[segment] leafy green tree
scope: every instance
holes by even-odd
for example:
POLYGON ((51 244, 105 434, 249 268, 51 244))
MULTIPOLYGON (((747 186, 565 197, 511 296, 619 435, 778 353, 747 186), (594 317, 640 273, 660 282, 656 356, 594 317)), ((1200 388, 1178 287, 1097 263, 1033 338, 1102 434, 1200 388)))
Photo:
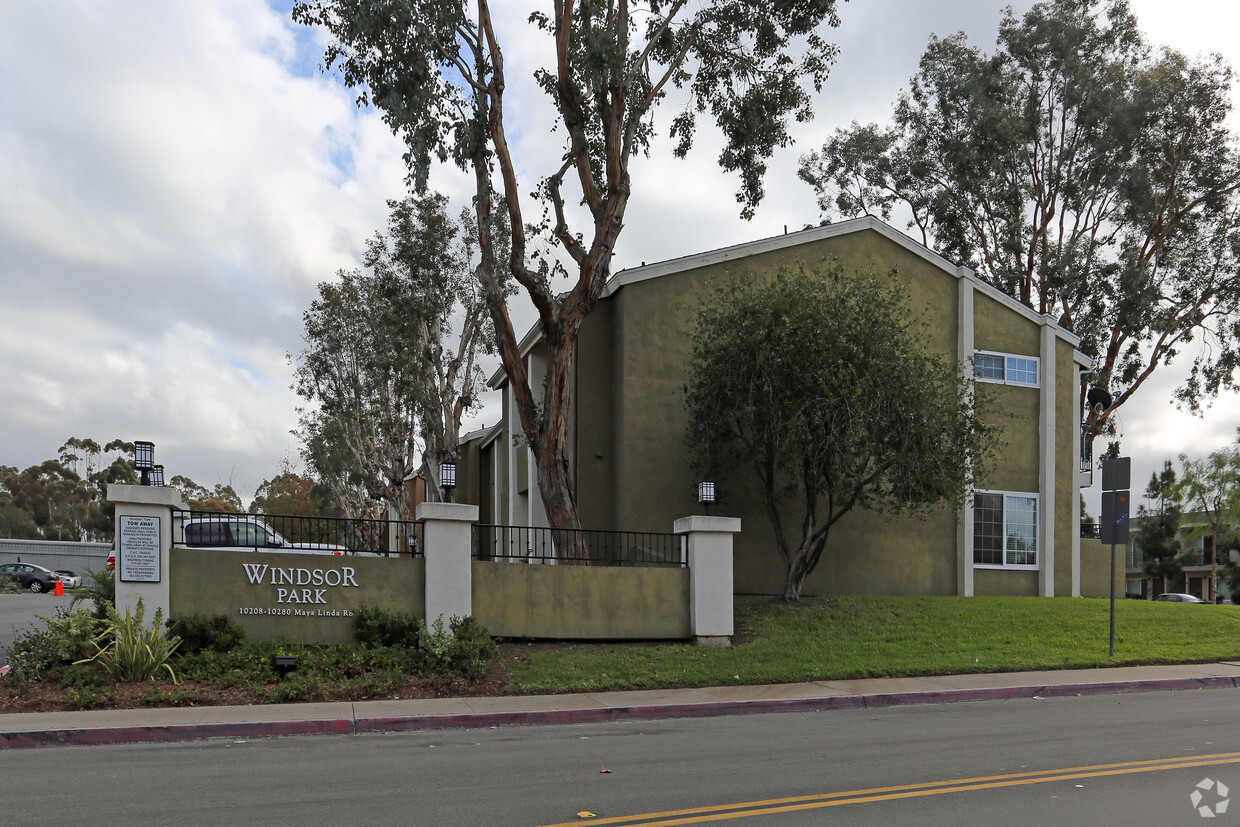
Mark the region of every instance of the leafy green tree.
MULTIPOLYGON (((834 0, 799 3, 765 3, 754 0, 576 3, 558 0, 529 16, 529 29, 514 32, 523 50, 504 54, 489 0, 469 4, 444 0, 299 0, 292 11, 296 21, 325 28, 333 38, 325 54, 325 66, 341 69, 345 83, 359 90, 358 103, 377 106, 391 130, 406 142, 409 179, 422 191, 435 161, 451 161, 473 175, 480 261, 475 271, 485 295, 515 407, 537 464, 539 489, 552 527, 579 528, 567 420, 572 360, 581 324, 594 308, 609 277, 614 246, 622 228, 633 185, 629 161, 650 147, 657 109, 673 88, 688 96, 669 125, 681 158, 691 149, 699 115, 708 111, 724 135, 720 166, 741 176, 738 201, 748 216, 763 197, 762 179, 773 151, 790 143, 787 122, 811 117, 811 90, 820 89, 836 51, 818 33, 822 24, 838 25, 834 0), (550 124, 512 123, 505 95, 510 57, 528 52, 540 34, 548 49, 530 71, 553 105, 550 124), (505 299, 503 275, 508 272, 537 310, 546 357, 545 380, 531 379, 505 299), (516 156, 508 135, 514 129, 557 137, 564 148, 556 167, 544 170, 533 195, 519 180, 531 163, 516 156), (506 211, 512 246, 505 260, 496 249, 493 214, 506 211), (551 283, 557 274, 571 277, 568 291, 558 295, 551 283), (574 228, 578 206, 587 214, 574 228)), ((585 556, 571 536, 556 544, 567 557, 585 556)), ((531 118, 536 108, 522 107, 521 118, 531 118)))
POLYGON ((301 516, 337 516, 330 501, 330 492, 310 478, 299 473, 285 460, 279 473, 259 486, 250 507, 250 513, 301 516))
POLYGON ((58 458, 49 460, 18 473, 16 468, 0 467, 0 535, 23 539, 66 539, 86 541, 109 541, 113 535, 114 506, 105 499, 108 483, 138 484, 138 475, 133 466, 133 444, 116 439, 102 447, 95 440, 71 437, 58 449, 58 458))
POLYGON ((39 529, 31 515, 18 504, 8 487, 9 479, 18 474, 18 468, 10 466, 0 466, 0 537, 11 539, 42 539, 39 529))
POLYGON ((1171 461, 1166 461, 1161 472, 1152 475, 1145 491, 1145 498, 1153 503, 1152 508, 1142 504, 1138 510, 1141 523, 1133 538, 1135 547, 1142 552, 1141 568, 1154 579, 1155 592, 1174 591, 1173 583, 1181 579, 1185 556, 1180 536, 1182 509, 1179 486, 1176 472, 1171 461))
POLYGON ((1214 452, 1204 459, 1192 460, 1182 453, 1179 458, 1182 467, 1179 494, 1186 506, 1203 514, 1205 523, 1188 534, 1192 538, 1202 537, 1208 532, 1214 539, 1217 551, 1211 557, 1211 577, 1210 596, 1217 596, 1220 540, 1224 543, 1240 529, 1240 442, 1214 452))
POLYGON ((1237 257, 1240 252, 1240 171, 1235 136, 1228 129, 1231 71, 1217 55, 1195 60, 1168 49, 1151 50, 1124 0, 1045 0, 1020 18, 1007 9, 992 54, 969 45, 963 34, 932 39, 888 126, 854 124, 802 159, 800 176, 816 189, 826 218, 873 213, 888 219, 897 208, 925 244, 976 270, 982 277, 1041 313, 1051 313, 1082 338, 1081 347, 1098 365, 1087 381, 1111 388, 1116 402, 1098 415, 1087 409, 1083 384, 1080 403, 1090 439, 1106 430, 1112 414, 1132 397, 1160 365, 1168 364, 1194 340, 1205 341, 1177 398, 1192 411, 1222 388, 1234 388, 1240 303, 1237 257))
POLYGON ((166 484, 179 491, 190 510, 223 513, 238 513, 244 510, 239 496, 230 484, 217 483, 213 489, 209 489, 182 475, 175 475, 166 484))
POLYGON ((91 538, 92 515, 91 508, 97 498, 98 490, 58 460, 49 460, 8 477, 5 484, 16 507, 28 514, 38 530, 41 539, 81 541, 91 538))
POLYGON ((784 599, 796 601, 827 546, 830 529, 847 513, 858 508, 887 513, 919 513, 944 502, 956 508, 972 489, 975 477, 988 462, 991 428, 983 423, 969 377, 961 375, 957 365, 929 350, 923 326, 913 321, 905 292, 895 280, 864 273, 846 273, 834 266, 821 271, 784 270, 769 284, 750 278, 724 285, 700 314, 694 338, 687 399, 690 423, 689 442, 704 471, 712 476, 748 461, 757 477, 785 567, 784 599))
MULTIPOLYGON (((391 202, 387 234, 377 233, 369 242, 365 258, 366 269, 339 273, 337 280, 319 284, 319 297, 304 316, 306 349, 297 356, 295 391, 318 407, 300 412, 303 442, 330 440, 351 475, 336 481, 352 492, 354 480, 361 480, 369 499, 382 501, 399 514, 410 514, 403 481, 421 465, 429 469, 434 484, 440 461, 457 456, 461 417, 474 405, 484 378, 475 360, 493 347, 479 285, 469 274, 470 245, 458 242, 459 226, 449 219, 442 194, 391 202), (460 323, 455 337, 452 322, 460 323)), ((342 469, 314 467, 325 480, 342 469)), ((312 467, 320 455, 309 454, 312 467)))

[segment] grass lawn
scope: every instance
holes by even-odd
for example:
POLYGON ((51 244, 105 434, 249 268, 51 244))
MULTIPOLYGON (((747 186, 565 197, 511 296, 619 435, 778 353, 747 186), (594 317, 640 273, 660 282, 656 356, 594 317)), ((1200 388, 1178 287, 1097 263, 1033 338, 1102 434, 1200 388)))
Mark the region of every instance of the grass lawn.
POLYGON ((538 652, 514 672, 507 691, 513 694, 775 683, 869 677, 934 675, 1166 663, 1209 662, 1240 658, 1240 607, 1117 600, 1116 657, 1109 657, 1109 600, 1085 599, 840 596, 808 599, 796 607, 762 598, 737 597, 735 646, 724 648, 679 645, 594 647, 538 652))

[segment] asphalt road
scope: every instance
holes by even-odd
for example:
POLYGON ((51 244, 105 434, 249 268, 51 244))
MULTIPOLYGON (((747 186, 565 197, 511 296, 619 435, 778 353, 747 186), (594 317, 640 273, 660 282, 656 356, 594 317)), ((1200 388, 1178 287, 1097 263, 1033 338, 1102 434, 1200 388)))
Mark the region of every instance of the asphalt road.
MULTIPOLYGON (((57 606, 68 607, 71 597, 67 595, 59 597, 48 593, 32 594, 0 595, 0 665, 5 662, 8 649, 19 632, 27 629, 33 624, 42 625, 35 616, 53 617, 57 606)), ((89 601, 86 608, 91 608, 89 601)))
POLYGON ((0 751, 0 774, 8 791, 35 790, 32 805, 16 808, 18 823, 185 824, 326 824, 497 825, 746 823, 758 825, 883 824, 1005 825, 1068 824, 1201 824, 1191 796, 1217 816, 1212 823, 1240 820, 1240 809, 1216 812, 1234 789, 1240 798, 1240 690, 1226 689, 807 713, 358 736, 332 736, 0 751))

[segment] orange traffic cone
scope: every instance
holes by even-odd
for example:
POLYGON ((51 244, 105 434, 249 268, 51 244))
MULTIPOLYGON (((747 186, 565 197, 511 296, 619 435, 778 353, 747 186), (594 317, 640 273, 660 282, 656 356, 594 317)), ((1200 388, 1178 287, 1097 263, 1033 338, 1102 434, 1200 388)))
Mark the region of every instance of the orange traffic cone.
POLYGON ((63 596, 65 593, 63 581, 58 579, 55 584, 54 593, 55 596, 63 596))

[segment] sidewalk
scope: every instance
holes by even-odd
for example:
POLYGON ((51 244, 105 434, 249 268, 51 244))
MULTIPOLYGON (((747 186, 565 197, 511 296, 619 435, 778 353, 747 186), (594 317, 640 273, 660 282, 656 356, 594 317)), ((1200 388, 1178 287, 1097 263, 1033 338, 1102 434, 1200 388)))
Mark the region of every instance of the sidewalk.
POLYGON ((63 745, 94 745, 139 742, 192 740, 217 737, 250 738, 319 733, 340 734, 711 716, 786 711, 820 711, 968 701, 1023 699, 1170 690, 1240 687, 1240 661, 1210 664, 1122 667, 1080 670, 816 682, 778 685, 588 693, 561 695, 153 709, 110 710, 0 715, 0 749, 63 745))

